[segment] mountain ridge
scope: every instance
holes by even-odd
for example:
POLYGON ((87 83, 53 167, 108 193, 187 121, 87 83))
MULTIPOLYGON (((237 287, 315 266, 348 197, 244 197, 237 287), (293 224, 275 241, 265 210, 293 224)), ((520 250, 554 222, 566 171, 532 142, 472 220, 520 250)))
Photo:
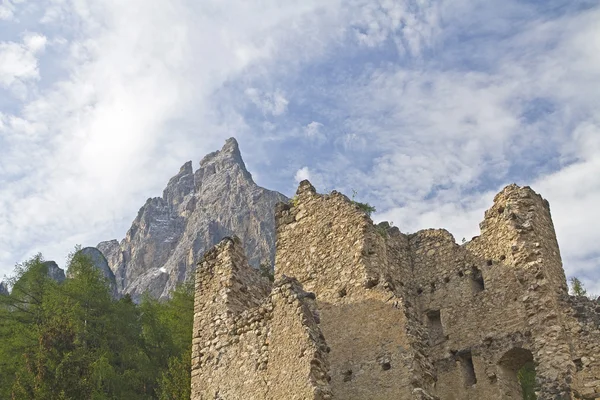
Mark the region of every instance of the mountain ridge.
POLYGON ((283 194, 260 187, 253 180, 243 161, 237 140, 232 137, 227 139, 221 149, 207 154, 201 160, 195 172, 191 161, 185 162, 178 171, 168 182, 160 197, 149 198, 141 208, 124 238, 119 243, 116 239, 100 242, 96 247, 105 257, 114 276, 119 294, 129 294, 136 300, 147 291, 152 297, 164 298, 180 282, 190 277, 203 253, 226 236, 235 235, 239 236, 250 259, 250 264, 256 267, 265 261, 272 266, 274 259, 275 232, 274 211, 275 203, 288 200, 283 194))

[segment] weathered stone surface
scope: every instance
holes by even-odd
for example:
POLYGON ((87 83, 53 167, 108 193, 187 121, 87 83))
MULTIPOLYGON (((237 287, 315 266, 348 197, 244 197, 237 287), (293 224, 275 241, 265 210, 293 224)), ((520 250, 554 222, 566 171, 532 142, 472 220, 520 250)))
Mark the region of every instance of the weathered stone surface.
POLYGON ((279 204, 276 213, 277 228, 276 277, 293 276, 308 290, 315 293, 321 322, 320 326, 330 350, 328 355, 330 364, 331 388, 334 398, 383 400, 392 398, 411 399, 415 388, 419 396, 428 395, 433 378, 432 365, 424 358, 422 342, 425 334, 421 328, 414 305, 404 301, 405 290, 401 281, 408 283, 412 273, 407 240, 394 231, 394 238, 389 241, 396 247, 390 249, 367 215, 342 194, 335 191, 328 195, 319 195, 308 181, 302 181, 298 189, 294 204, 279 204))
POLYGON ((122 290, 124 281, 124 267, 123 269, 124 262, 123 253, 120 246, 118 241, 113 239, 109 241, 100 242, 96 247, 104 256, 107 261, 109 267, 113 273, 115 277, 115 282, 117 286, 117 290, 120 291, 122 290))
POLYGON ((299 389, 306 376, 304 360, 293 358, 302 342, 300 330, 294 324, 294 308, 278 307, 282 282, 294 282, 291 297, 284 297, 284 305, 299 299, 312 299, 301 321, 308 321, 313 333, 322 332, 322 338, 310 335, 313 348, 325 348, 312 363, 320 368, 313 376, 321 395, 341 399, 435 399, 460 400, 522 398, 516 372, 527 362, 535 362, 539 400, 597 399, 600 392, 600 303, 585 298, 569 296, 548 202, 529 188, 510 185, 497 195, 480 226, 482 233, 471 241, 459 246, 449 232, 441 229, 429 229, 406 235, 385 223, 376 225, 345 196, 336 192, 320 196, 308 181, 303 181, 292 204, 277 204, 276 283, 270 294, 255 274, 238 273, 245 262, 238 246, 223 243, 207 254, 197 275, 194 339, 193 400, 251 398, 314 398, 299 389), (279 380, 292 381, 289 392, 272 391, 279 380), (282 324, 274 323, 276 310, 280 312, 282 324), (243 373, 233 378, 229 373, 232 369, 243 373), (267 372, 257 367, 267 360, 267 372), (291 367, 303 372, 298 375, 290 374, 291 367), (282 375, 271 375, 269 371, 282 371, 282 375))
POLYGON ((129 293, 135 300, 146 291, 156 297, 165 297, 181 281, 191 276, 196 264, 204 252, 224 237, 235 234, 239 236, 249 256, 250 264, 256 267, 264 260, 272 265, 274 257, 274 207, 277 202, 287 200, 282 194, 258 187, 244 165, 236 140, 230 137, 220 151, 213 152, 203 158, 197 171, 193 171, 191 162, 187 162, 169 182, 161 197, 149 199, 139 212, 125 238, 119 244, 114 240, 100 243, 97 247, 103 252, 116 279, 117 288, 121 294, 129 293))
POLYGON ((284 278, 277 281, 273 286, 254 269, 250 267, 244 255, 239 238, 226 238, 204 256, 196 272, 196 290, 192 361, 192 399, 311 399, 320 400, 331 399, 328 381, 326 354, 328 350, 318 326, 318 316, 314 306, 314 295, 305 292, 294 278, 284 278))
POLYGON ((52 279, 59 283, 62 283, 66 278, 64 270, 59 267, 58 266, 56 262, 52 261, 47 261, 42 264, 47 268, 47 275, 52 279))
POLYGON ((110 287, 111 295, 115 298, 119 297, 114 273, 112 271, 109 267, 108 262, 101 251, 94 247, 87 247, 80 250, 80 253, 90 258, 94 266, 101 271, 103 276, 108 282, 110 287))
POLYGON ((0 282, 0 295, 8 295, 10 294, 8 289, 4 282, 0 282))

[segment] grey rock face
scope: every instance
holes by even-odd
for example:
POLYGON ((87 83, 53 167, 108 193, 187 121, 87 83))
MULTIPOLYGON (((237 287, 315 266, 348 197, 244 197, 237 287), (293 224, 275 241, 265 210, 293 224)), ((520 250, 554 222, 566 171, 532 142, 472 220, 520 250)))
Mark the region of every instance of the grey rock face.
POLYGON ((4 283, 5 282, 0 282, 0 295, 8 295, 10 294, 8 290, 8 289, 4 283))
POLYGON ((118 292, 117 287, 115 276, 113 272, 109 267, 108 261, 100 250, 94 247, 87 247, 80 250, 80 253, 90 258, 95 267, 99 269, 102 273, 104 277, 108 280, 113 298, 117 298, 119 296, 118 292))
POLYGON ((47 261, 42 264, 47 268, 47 276, 59 283, 61 283, 66 279, 64 270, 59 267, 58 266, 56 262, 52 261, 47 261))
POLYGON ((129 294, 136 300, 144 291, 155 297, 166 297, 176 284, 190 277, 203 253, 217 243, 224 237, 236 235, 241 239, 251 265, 258 266, 263 260, 273 264, 275 249, 275 233, 274 210, 276 202, 288 200, 282 194, 259 187, 253 180, 242 159, 237 142, 234 138, 229 138, 221 150, 205 155, 195 173, 190 162, 184 164, 177 175, 171 178, 161 197, 149 199, 139 212, 125 238, 119 243, 115 240, 102 242, 97 246, 107 259, 109 266, 116 278, 117 289, 123 294, 129 294))
POLYGON ((101 242, 96 247, 105 257, 112 272, 115 277, 115 283, 119 292, 123 289, 122 283, 124 278, 122 274, 124 271, 123 267, 124 263, 123 252, 122 252, 118 241, 113 239, 113 240, 101 242))

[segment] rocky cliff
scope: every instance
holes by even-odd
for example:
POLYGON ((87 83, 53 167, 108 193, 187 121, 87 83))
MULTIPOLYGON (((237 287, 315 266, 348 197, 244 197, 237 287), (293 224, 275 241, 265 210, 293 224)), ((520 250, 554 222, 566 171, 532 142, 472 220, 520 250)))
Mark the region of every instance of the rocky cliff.
POLYGON ((0 295, 9 295, 9 291, 4 282, 0 282, 0 295))
POLYGON ((66 278, 64 270, 59 267, 55 261, 47 261, 42 264, 47 268, 47 273, 49 277, 59 283, 62 283, 66 278))
POLYGON ((121 294, 129 294, 136 300, 144 291, 155 297, 165 297, 181 281, 189 277, 205 251, 227 236, 236 235, 241 239, 251 265, 256 266, 265 261, 273 265, 275 240, 274 217, 275 203, 288 200, 282 194, 259 187, 253 180, 242 159, 237 142, 234 138, 229 138, 221 150, 205 155, 195 173, 190 162, 185 163, 180 170, 168 183, 161 197, 148 199, 141 208, 126 236, 120 243, 114 240, 99 243, 97 247, 104 255, 116 279, 117 288, 121 294))
POLYGON ((102 274, 107 281, 109 285, 110 291, 113 298, 119 298, 119 293, 117 289, 116 280, 114 274, 110 268, 107 260, 101 251, 96 248, 92 247, 87 247, 80 250, 80 253, 88 257, 92 262, 95 267, 100 270, 102 274))

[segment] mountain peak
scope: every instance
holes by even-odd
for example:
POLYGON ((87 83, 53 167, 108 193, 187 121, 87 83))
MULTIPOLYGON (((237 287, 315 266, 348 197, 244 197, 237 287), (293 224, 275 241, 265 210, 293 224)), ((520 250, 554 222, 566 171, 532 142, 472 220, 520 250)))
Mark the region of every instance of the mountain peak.
POLYGON ((245 177, 251 180, 252 176, 246 168, 245 164, 242 158, 238 143, 234 137, 230 137, 219 151, 215 151, 206 155, 200 162, 200 168, 201 169, 195 173, 202 177, 224 169, 229 170, 231 166, 237 166, 242 172, 245 177), (200 170, 209 170, 209 173, 200 172, 200 170))
POLYGON ((203 158, 198 169, 192 173, 192 165, 187 161, 175 176, 169 180, 161 198, 156 198, 146 203, 140 210, 122 242, 113 241, 100 243, 97 247, 103 254, 114 276, 120 294, 129 294, 137 301, 142 293, 146 292, 155 297, 167 296, 177 283, 190 276, 203 253, 226 236, 238 235, 249 255, 249 264, 257 266, 266 259, 273 264, 275 239, 274 212, 276 203, 288 201, 282 194, 261 188, 254 182, 243 161, 238 143, 235 138, 228 138, 218 151, 214 151, 203 158))
POLYGON ((192 174, 193 172, 192 161, 188 161, 182 165, 180 169, 179 174, 185 173, 188 174, 192 174))
POLYGON ((226 140, 224 145, 221 150, 221 152, 228 152, 233 153, 240 154, 239 147, 239 145, 237 141, 234 137, 231 137, 226 140))

